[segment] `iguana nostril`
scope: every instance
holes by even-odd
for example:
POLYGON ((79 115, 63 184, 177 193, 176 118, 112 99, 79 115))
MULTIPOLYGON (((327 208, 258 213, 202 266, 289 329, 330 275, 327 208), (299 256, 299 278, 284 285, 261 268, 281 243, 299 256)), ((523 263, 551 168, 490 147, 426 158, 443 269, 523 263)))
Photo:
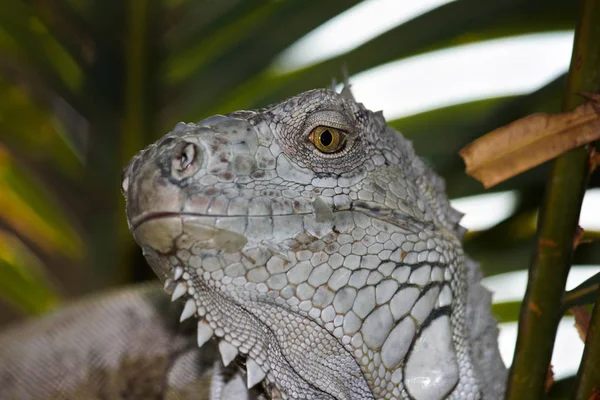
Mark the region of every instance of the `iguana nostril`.
POLYGON ((175 162, 176 160, 175 168, 179 171, 183 171, 191 165, 194 160, 196 153, 195 146, 192 144, 188 144, 175 155, 175 162))
POLYGON ((171 173, 176 179, 181 179, 189 177, 195 174, 199 167, 201 155, 196 145, 192 143, 183 142, 174 148, 171 165, 171 173))

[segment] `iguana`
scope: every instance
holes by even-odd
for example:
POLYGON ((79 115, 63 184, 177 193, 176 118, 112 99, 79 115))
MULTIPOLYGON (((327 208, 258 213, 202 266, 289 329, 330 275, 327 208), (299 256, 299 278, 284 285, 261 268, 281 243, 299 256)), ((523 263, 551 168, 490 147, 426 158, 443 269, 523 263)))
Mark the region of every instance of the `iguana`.
POLYGON ((340 93, 325 89, 312 90, 263 109, 212 116, 198 123, 179 123, 174 130, 135 156, 124 170, 122 184, 129 226, 143 253, 175 303, 183 304, 179 320, 198 324, 192 328, 180 325, 156 288, 144 287, 92 299, 5 334, 0 340, 0 398, 189 398, 234 399, 252 396, 289 399, 501 399, 507 374, 498 352, 496 322, 490 314, 490 294, 479 283, 481 276, 477 266, 464 255, 461 242, 460 214, 449 206, 442 180, 414 152, 411 143, 387 125, 382 113, 369 111, 345 89, 340 93))

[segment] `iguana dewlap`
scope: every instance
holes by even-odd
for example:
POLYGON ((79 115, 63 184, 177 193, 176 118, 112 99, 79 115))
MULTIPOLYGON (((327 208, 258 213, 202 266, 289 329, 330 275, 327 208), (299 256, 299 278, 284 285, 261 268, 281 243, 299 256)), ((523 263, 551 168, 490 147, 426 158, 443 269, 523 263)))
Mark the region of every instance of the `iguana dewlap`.
POLYGON ((128 224, 144 255, 182 311, 177 320, 193 323, 193 344, 188 330, 181 331, 157 292, 133 289, 71 306, 67 310, 0 335, 0 398, 139 399, 256 399, 262 392, 269 398, 302 399, 501 399, 507 375, 498 351, 496 322, 490 315, 490 294, 479 283, 481 276, 477 266, 466 258, 461 243, 460 214, 449 207, 442 180, 415 154, 410 143, 387 125, 381 112, 373 113, 352 99, 347 89, 340 94, 325 89, 306 92, 265 109, 213 116, 196 124, 178 124, 174 130, 134 157, 124 171, 122 189, 127 201, 128 224))
POLYGON ((467 263, 461 245, 460 214, 450 208, 442 182, 414 152, 410 143, 387 125, 381 113, 373 113, 352 99, 348 91, 313 90, 261 110, 214 116, 196 124, 182 124, 134 158, 124 172, 123 188, 130 227, 151 266, 172 292, 172 296, 186 301, 181 319, 198 318, 198 345, 216 338, 225 366, 237 358, 244 361, 249 387, 261 383, 269 393, 286 398, 329 399, 369 399, 413 398, 417 400, 499 398, 504 382, 504 370, 495 345, 496 328, 489 314, 489 297, 477 282, 476 267, 467 263))

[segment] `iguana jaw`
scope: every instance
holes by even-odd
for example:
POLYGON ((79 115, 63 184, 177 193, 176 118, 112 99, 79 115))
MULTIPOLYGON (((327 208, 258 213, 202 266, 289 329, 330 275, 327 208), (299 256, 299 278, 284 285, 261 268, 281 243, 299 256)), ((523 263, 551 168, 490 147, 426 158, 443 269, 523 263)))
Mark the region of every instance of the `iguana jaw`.
POLYGON ((252 247, 245 249, 247 238, 237 232, 215 228, 215 217, 185 214, 177 216, 166 213, 158 213, 138 224, 134 231, 134 235, 155 271, 162 279, 173 300, 185 299, 181 322, 193 316, 198 318, 198 346, 202 345, 214 337, 218 340, 223 362, 226 366, 238 357, 244 360, 249 388, 264 380, 264 386, 268 392, 299 393, 312 394, 312 398, 334 398, 326 393, 335 394, 335 398, 371 398, 361 370, 354 358, 331 333, 307 316, 295 312, 280 298, 276 299, 267 295, 267 286, 249 282, 231 291, 233 278, 221 276, 232 260, 245 256, 248 262, 261 263, 251 257, 257 253, 252 247), (195 257, 223 264, 213 266, 197 264, 195 257), (338 366, 335 370, 323 369, 323 365, 338 366), (309 371, 308 375, 302 373, 297 371, 309 371), (325 380, 327 386, 320 388, 325 380))

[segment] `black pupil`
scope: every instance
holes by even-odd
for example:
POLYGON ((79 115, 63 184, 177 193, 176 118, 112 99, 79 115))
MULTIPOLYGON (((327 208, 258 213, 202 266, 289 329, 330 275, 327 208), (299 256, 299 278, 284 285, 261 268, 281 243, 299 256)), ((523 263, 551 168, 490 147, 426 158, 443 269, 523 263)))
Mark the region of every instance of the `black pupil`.
POLYGON ((333 137, 330 131, 328 130, 324 130, 320 135, 320 140, 322 145, 326 147, 332 144, 333 140, 333 137))

